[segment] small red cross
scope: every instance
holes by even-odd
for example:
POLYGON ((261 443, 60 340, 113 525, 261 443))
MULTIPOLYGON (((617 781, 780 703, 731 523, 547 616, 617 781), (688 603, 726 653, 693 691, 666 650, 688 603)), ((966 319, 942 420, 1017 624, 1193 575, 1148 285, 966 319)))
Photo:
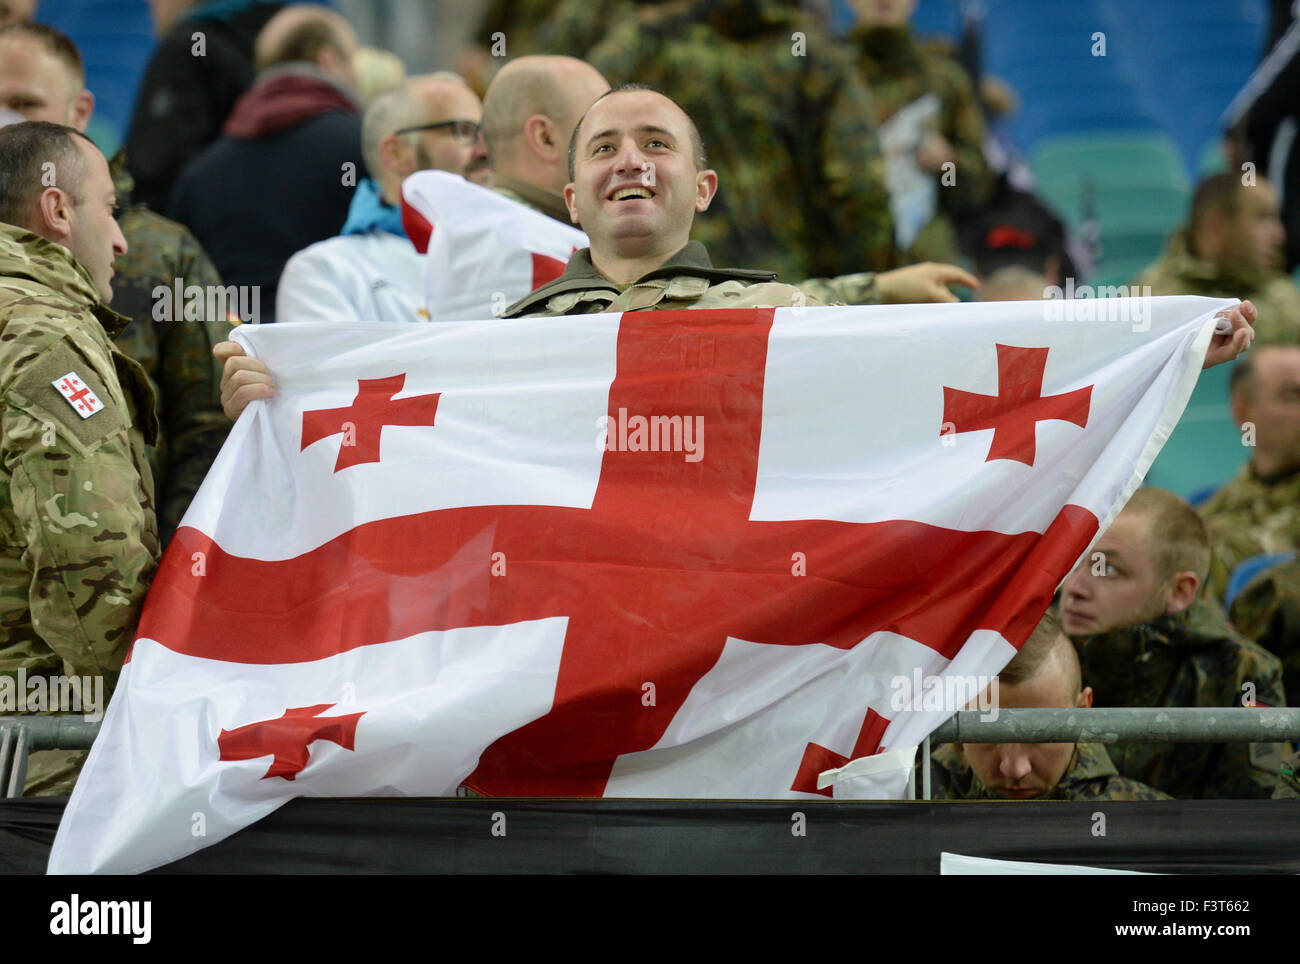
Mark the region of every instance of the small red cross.
POLYGON ((852 760, 875 753, 879 748, 880 741, 890 721, 869 708, 851 754, 847 756, 839 754, 816 743, 808 743, 799 770, 790 789, 794 791, 816 793, 829 797, 833 796, 833 787, 818 788, 817 779, 821 772, 843 766, 852 760))
POLYGON ((359 391, 350 407, 303 412, 301 449, 334 434, 345 434, 333 472, 355 465, 380 461, 380 443, 382 430, 386 425, 409 426, 433 426, 440 393, 429 394, 393 400, 393 396, 402 389, 406 375, 405 373, 383 378, 358 380, 359 391))
POLYGON ((91 394, 90 389, 85 387, 76 388, 82 383, 74 379, 65 378, 61 387, 71 394, 67 396, 70 402, 81 406, 82 410, 90 410, 94 407, 86 403, 84 399, 91 394))
POLYGON ((252 723, 232 730, 221 729, 218 740, 221 760, 233 761, 254 759, 265 756, 273 756, 273 761, 263 779, 279 776, 290 781, 305 767, 309 759, 309 744, 319 740, 329 740, 349 750, 354 749, 355 733, 358 721, 364 712, 320 719, 319 714, 331 708, 335 704, 321 704, 312 706, 288 709, 280 718, 252 723))
POLYGON ((990 396, 944 387, 944 428, 951 424, 956 433, 994 429, 994 435, 986 461, 1008 459, 1032 466, 1036 452, 1036 425, 1038 421, 1052 419, 1068 421, 1082 428, 1087 425, 1092 385, 1065 394, 1043 397, 1041 391, 1048 348, 1023 348, 998 344, 998 396, 990 396))

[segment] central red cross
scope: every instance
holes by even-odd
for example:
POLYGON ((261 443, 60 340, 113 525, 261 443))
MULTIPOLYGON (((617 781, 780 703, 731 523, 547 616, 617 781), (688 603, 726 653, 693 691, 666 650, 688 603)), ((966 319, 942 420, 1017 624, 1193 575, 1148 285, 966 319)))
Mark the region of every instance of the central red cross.
POLYGON ((221 729, 218 739, 219 759, 237 761, 272 756, 273 761, 263 779, 279 776, 290 781, 305 767, 309 759, 309 745, 318 740, 328 740, 350 750, 354 748, 356 725, 364 712, 320 719, 319 714, 331 708, 334 704, 322 704, 289 709, 278 719, 257 722, 230 730, 221 729))
POLYGON ((357 396, 349 407, 303 412, 301 449, 334 434, 344 433, 334 471, 359 464, 380 461, 380 442, 384 426, 433 426, 440 393, 397 399, 392 398, 404 387, 405 373, 378 379, 359 379, 357 396))
MULTIPOLYGON (((771 309, 627 313, 621 318, 609 413, 703 416, 706 442, 701 461, 687 462, 681 452, 606 451, 590 509, 531 505, 475 506, 442 510, 366 523, 294 559, 267 561, 236 558, 190 527, 177 531, 156 579, 138 633, 185 654, 255 664, 304 662, 429 631, 567 617, 567 628, 552 711, 491 744, 466 784, 485 795, 601 795, 617 756, 654 747, 694 686, 717 663, 728 637, 769 645, 823 644, 848 650, 877 630, 896 631, 951 658, 973 630, 991 627, 1017 646, 1027 637, 1063 577, 1096 532, 1097 518, 1078 507, 1066 507, 1045 533, 963 532, 914 522, 752 521, 771 309), (469 543, 505 554, 507 575, 491 576, 489 554, 467 560, 469 543), (206 552, 206 577, 191 576, 192 553, 206 552), (803 575, 792 574, 794 553, 804 553, 803 575), (654 706, 643 704, 645 682, 655 686, 654 706)), ((880 735, 872 727, 853 747, 854 756, 874 752, 880 735)), ((773 775, 785 787, 803 776, 773 775)))
POLYGON ((92 407, 83 400, 92 393, 90 389, 83 386, 78 389, 77 387, 80 383, 72 379, 65 378, 61 386, 63 389, 71 394, 67 396, 70 402, 79 405, 84 409, 88 409, 92 407))
POLYGON ((944 387, 944 424, 952 426, 955 433, 994 429, 994 435, 986 461, 1001 459, 1016 460, 1032 467, 1036 452, 1036 426, 1038 421, 1053 419, 1069 421, 1082 428, 1087 425, 1092 385, 1065 394, 1043 397, 1041 391, 1048 347, 1026 348, 997 344, 999 395, 990 396, 944 387))

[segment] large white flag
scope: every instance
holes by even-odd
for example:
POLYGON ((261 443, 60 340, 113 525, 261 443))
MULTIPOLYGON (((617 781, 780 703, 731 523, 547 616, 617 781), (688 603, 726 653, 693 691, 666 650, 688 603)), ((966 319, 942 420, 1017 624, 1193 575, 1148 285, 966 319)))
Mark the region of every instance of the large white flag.
MULTIPOLYGON (((919 680, 944 674, 976 679, 996 674, 1025 639, 1071 566, 1136 487, 1178 419, 1195 382, 1222 300, 1172 298, 1130 303, 1140 322, 1051 319, 1043 303, 635 313, 423 326, 242 326, 235 335, 274 372, 279 394, 242 415, 163 559, 118 688, 60 827, 49 865, 53 872, 134 872, 161 865, 225 837, 298 795, 443 795, 464 784, 483 794, 762 798, 901 794, 903 769, 819 787, 818 775, 866 755, 912 748, 954 709, 922 703, 919 680)), ((1118 311, 1116 302, 1092 302, 1089 317, 1118 311)))

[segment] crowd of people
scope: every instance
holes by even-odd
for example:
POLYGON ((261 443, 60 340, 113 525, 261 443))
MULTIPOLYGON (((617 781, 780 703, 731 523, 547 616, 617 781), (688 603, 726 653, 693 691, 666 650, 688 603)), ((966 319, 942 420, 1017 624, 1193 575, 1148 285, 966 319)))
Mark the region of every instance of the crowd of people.
MULTIPOLYGON (((146 70, 124 151, 107 160, 85 135, 95 104, 76 45, 14 3, 15 20, 0 32, 0 273, 0 387, 4 393, 0 523, 0 673, 116 676, 162 550, 241 410, 274 393, 273 373, 227 337, 239 321, 416 322, 427 319, 424 262, 402 225, 401 184, 416 171, 449 171, 588 236, 559 276, 503 307, 506 318, 651 309, 957 301, 957 287, 987 299, 1037 299, 1075 271, 1062 223, 988 158, 981 86, 948 50, 910 34, 911 3, 856 0, 854 31, 835 39, 796 2, 749 0, 639 4, 624 0, 493 4, 461 71, 408 77, 390 54, 361 47, 349 22, 328 7, 248 0, 211 3, 154 2, 160 41, 146 70), (900 189, 881 149, 882 131, 904 148, 909 187, 900 189), (220 313, 181 296, 191 288, 232 292, 220 313)), ((1057 602, 1000 677, 1002 706, 1281 707, 1300 684, 1300 461, 1300 289, 1281 272, 1285 242, 1277 193, 1265 178, 1209 177, 1166 253, 1136 281, 1156 293, 1242 298, 1207 351, 1206 366, 1231 362, 1255 340, 1232 374, 1232 415, 1250 437, 1250 462, 1198 511, 1172 492, 1141 489, 1062 586, 1057 602), (1232 580, 1267 554, 1273 565, 1239 588, 1232 580)), ((1145 799, 1300 795, 1294 748, 1283 744, 972 744, 939 748, 930 762, 940 798, 1145 799)), ((68 793, 82 755, 47 750, 30 756, 27 793, 68 793)))

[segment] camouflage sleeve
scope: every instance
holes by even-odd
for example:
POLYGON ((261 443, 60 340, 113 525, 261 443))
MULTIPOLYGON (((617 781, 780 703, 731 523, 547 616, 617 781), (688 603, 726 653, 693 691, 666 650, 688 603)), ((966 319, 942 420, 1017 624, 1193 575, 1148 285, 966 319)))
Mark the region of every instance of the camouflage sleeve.
MULTIPOLYGON (((228 339, 232 325, 222 316, 200 320, 154 321, 158 331, 162 432, 166 445, 163 475, 158 482, 158 525, 164 545, 170 538, 227 437, 231 424, 222 411, 220 400, 221 368, 211 353, 214 345, 228 339)), ((179 249, 176 277, 183 278, 185 286, 198 285, 206 292, 217 290, 222 284, 215 267, 192 235, 184 231, 179 249)))
POLYGON ((886 186, 884 163, 873 122, 874 112, 870 95, 855 66, 837 56, 826 56, 826 64, 817 69, 824 71, 833 64, 828 119, 819 133, 815 146, 821 182, 804 188, 825 199, 821 207, 827 221, 819 248, 824 253, 823 262, 812 266, 816 272, 832 276, 860 270, 884 271, 895 265, 894 229, 886 186))
POLYGON ((940 68, 942 79, 942 99, 944 107, 944 132, 955 153, 955 180, 951 187, 941 187, 940 197, 946 209, 953 214, 963 214, 977 210, 990 199, 994 185, 994 179, 985 159, 984 150, 985 124, 974 88, 964 70, 959 64, 945 57, 940 68))
POLYGON ((1300 752, 1292 754, 1279 768, 1279 777, 1277 787, 1273 795, 1273 799, 1300 799, 1300 752))
POLYGON ((808 279, 797 283, 796 287, 812 298, 826 305, 858 305, 881 304, 876 272, 862 272, 830 278, 818 278, 808 279))
POLYGON ((4 396, 2 462, 11 480, 12 508, 29 583, 25 586, 4 585, 0 591, 25 595, 34 631, 61 660, 68 675, 104 675, 107 690, 112 687, 128 646, 157 560, 157 544, 148 493, 130 442, 130 422, 117 384, 109 388, 90 361, 63 339, 34 358, 4 396), (83 420, 50 383, 72 371, 103 403, 103 408, 83 420))
MULTIPOLYGON (((1236 743, 1221 744, 1207 771, 1202 797, 1230 799, 1265 798, 1272 794, 1277 784, 1279 768, 1289 749, 1286 743, 1236 743)), ((1286 705, 1281 673, 1281 664, 1275 657, 1253 646, 1242 654, 1238 691, 1248 684, 1253 684, 1256 703, 1263 706, 1281 707, 1286 705)))
POLYGON ((1300 564, 1290 563, 1267 570, 1247 585, 1232 602, 1231 621, 1239 632, 1258 643, 1282 661, 1284 687, 1294 701, 1300 694, 1300 583, 1300 564))

